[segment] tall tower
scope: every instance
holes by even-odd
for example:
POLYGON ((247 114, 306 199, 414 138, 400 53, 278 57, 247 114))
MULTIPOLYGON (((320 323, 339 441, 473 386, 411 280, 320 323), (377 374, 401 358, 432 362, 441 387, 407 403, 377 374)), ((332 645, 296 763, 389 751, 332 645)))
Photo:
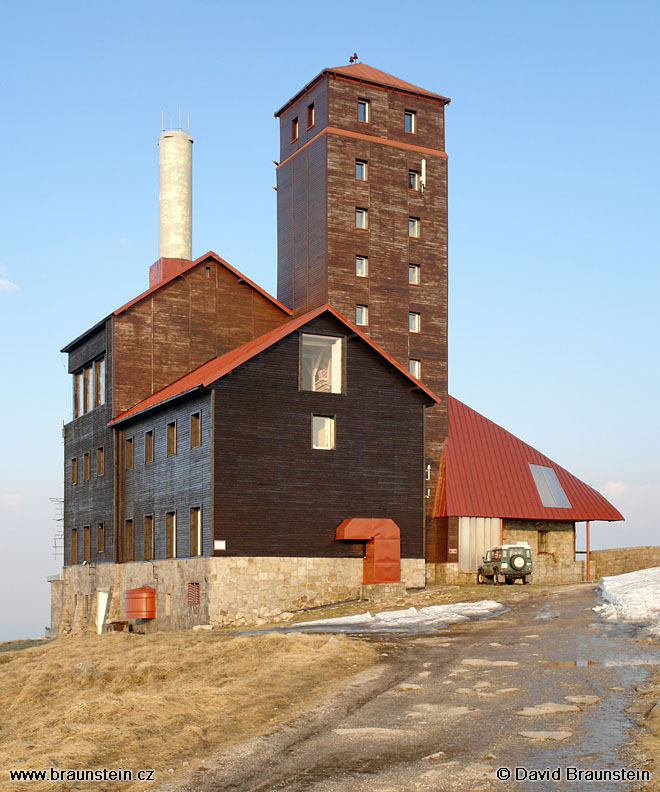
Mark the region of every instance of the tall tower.
POLYGON ((299 314, 327 302, 365 330, 396 359, 442 398, 442 404, 427 411, 427 464, 431 464, 428 499, 430 511, 447 425, 447 158, 444 148, 444 107, 450 100, 361 63, 324 70, 274 114, 280 121, 280 161, 277 170, 278 242, 278 299, 299 314))

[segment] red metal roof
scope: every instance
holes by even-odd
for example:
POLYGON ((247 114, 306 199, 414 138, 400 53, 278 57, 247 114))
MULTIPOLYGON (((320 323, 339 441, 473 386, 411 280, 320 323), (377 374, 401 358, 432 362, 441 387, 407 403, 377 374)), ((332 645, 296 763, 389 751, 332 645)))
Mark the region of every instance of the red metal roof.
POLYGON ((329 305, 327 304, 294 319, 239 347, 211 360, 120 414, 107 425, 114 425, 157 405, 198 388, 205 387, 216 381, 320 315, 327 312, 346 325, 348 329, 368 344, 434 402, 440 402, 440 398, 421 382, 415 378, 368 336, 329 305))
POLYGON ((450 395, 448 401, 449 436, 445 446, 441 468, 445 466, 446 474, 437 489, 434 516, 472 516, 579 521, 590 520, 618 521, 625 519, 601 494, 535 449, 450 395), (570 504, 570 508, 547 507, 543 506, 529 467, 529 463, 552 468, 570 504))
POLYGON ((292 311, 287 307, 242 273, 219 256, 214 251, 210 251, 190 263, 179 271, 162 280, 119 308, 114 311, 114 315, 119 315, 137 303, 154 293, 168 283, 195 267, 202 264, 207 261, 212 260, 225 268, 236 276, 239 280, 244 282, 283 311, 286 315, 291 315, 292 311))
POLYGON ((452 100, 400 79, 364 63, 356 63, 338 67, 325 69, 299 91, 274 114, 276 118, 285 110, 293 104, 315 84, 326 75, 331 74, 337 75, 358 81, 396 89, 408 93, 438 100, 447 105, 452 100))

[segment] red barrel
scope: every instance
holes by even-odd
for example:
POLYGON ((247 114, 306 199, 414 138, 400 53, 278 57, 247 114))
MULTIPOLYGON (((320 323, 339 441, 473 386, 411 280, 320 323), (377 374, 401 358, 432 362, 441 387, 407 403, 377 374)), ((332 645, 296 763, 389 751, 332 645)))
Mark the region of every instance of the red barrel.
POLYGON ((155 599, 155 590, 148 586, 125 591, 126 619, 154 619, 156 614, 155 599))

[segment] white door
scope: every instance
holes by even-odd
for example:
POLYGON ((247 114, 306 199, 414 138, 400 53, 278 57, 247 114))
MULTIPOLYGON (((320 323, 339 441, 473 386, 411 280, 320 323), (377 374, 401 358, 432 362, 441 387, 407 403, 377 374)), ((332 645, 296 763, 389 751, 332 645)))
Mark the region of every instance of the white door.
POLYGON ((500 518, 473 517, 459 517, 459 572, 476 572, 486 551, 492 547, 500 544, 500 518))
POLYGON ((98 591, 97 594, 97 602, 98 606, 97 611, 97 629, 98 635, 102 633, 108 598, 108 592, 98 591))

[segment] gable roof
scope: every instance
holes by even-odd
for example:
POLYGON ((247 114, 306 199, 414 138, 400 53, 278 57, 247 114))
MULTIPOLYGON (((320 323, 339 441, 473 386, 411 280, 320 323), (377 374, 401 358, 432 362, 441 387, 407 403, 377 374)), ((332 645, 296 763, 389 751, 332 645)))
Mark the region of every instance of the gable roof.
POLYGON ((384 358, 433 402, 440 402, 440 398, 413 376, 359 328, 351 323, 330 305, 326 304, 287 322, 264 335, 211 360, 128 409, 109 422, 109 426, 122 422, 155 406, 209 385, 228 374, 322 314, 328 313, 340 321, 355 335, 359 337, 384 358))
POLYGON ((319 74, 278 110, 273 114, 277 117, 295 102, 320 80, 327 75, 336 75, 361 82, 395 89, 410 94, 438 100, 447 105, 452 100, 439 94, 429 91, 364 63, 356 63, 343 66, 323 69, 319 74))
POLYGON ((156 292, 161 288, 195 267, 211 260, 223 267, 236 276, 239 282, 243 282, 272 303, 287 316, 291 316, 292 310, 271 295, 265 290, 219 256, 214 251, 209 251, 195 260, 191 261, 175 273, 165 278, 120 307, 107 316, 62 348, 60 351, 64 353, 68 352, 75 346, 86 338, 97 329, 112 316, 118 316, 133 306, 156 292))
POLYGON ((441 480, 438 485, 434 507, 434 517, 459 516, 471 516, 578 521, 591 520, 617 521, 625 519, 602 495, 534 448, 450 395, 448 401, 449 434, 441 463, 441 480), (570 504, 570 508, 543 506, 530 469, 530 464, 549 467, 553 470, 570 504))

